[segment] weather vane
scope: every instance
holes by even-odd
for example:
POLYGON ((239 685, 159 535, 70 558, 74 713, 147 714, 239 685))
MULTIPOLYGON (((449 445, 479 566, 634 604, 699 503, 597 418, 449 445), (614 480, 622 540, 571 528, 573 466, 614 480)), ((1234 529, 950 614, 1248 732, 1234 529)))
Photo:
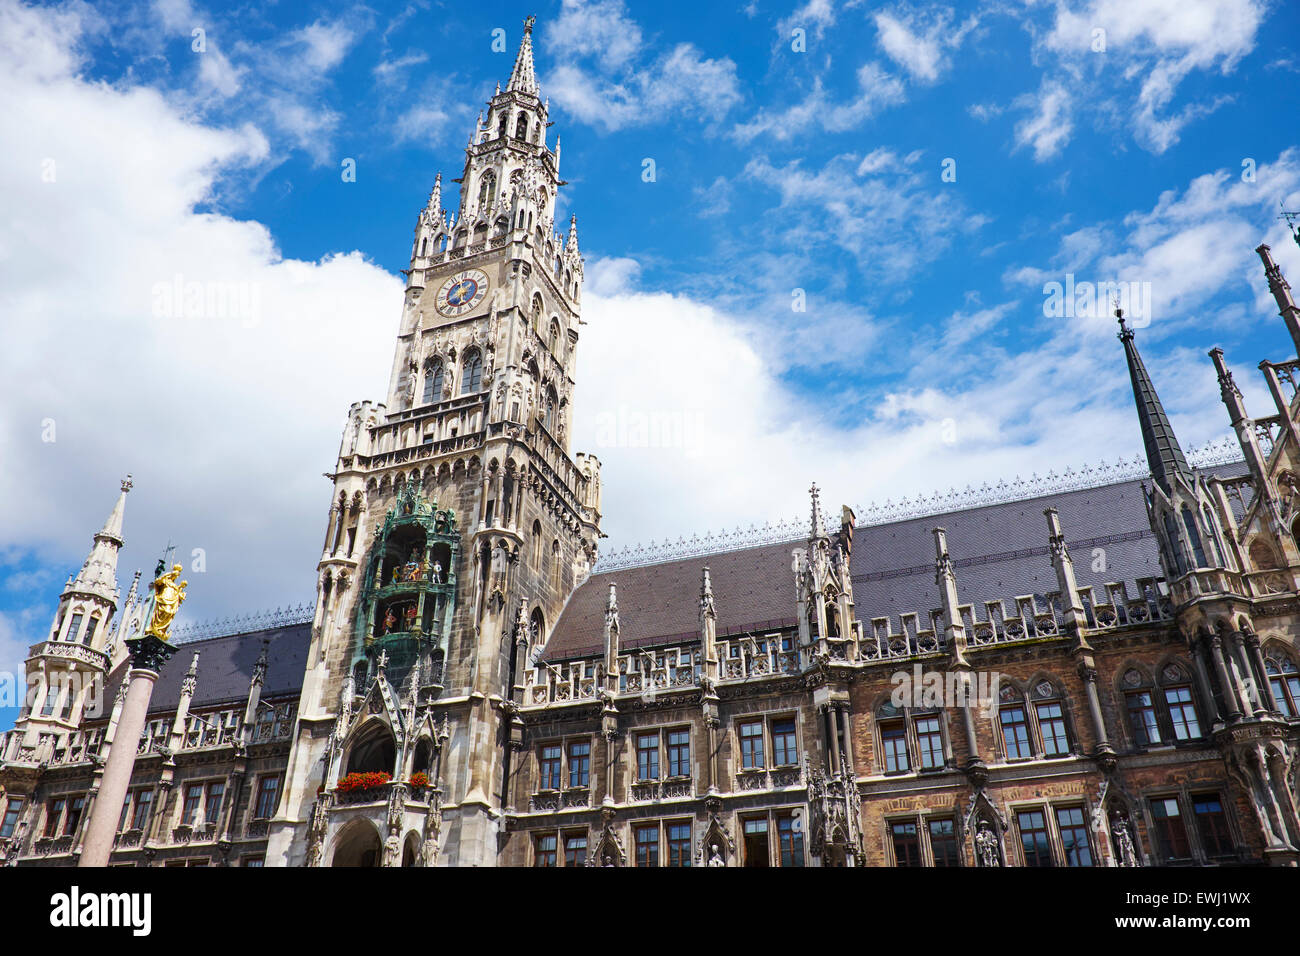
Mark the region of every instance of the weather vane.
POLYGON ((1283 208, 1279 218, 1286 221, 1294 239, 1299 246, 1300 244, 1300 224, 1300 212, 1287 211, 1283 203, 1279 200, 1279 206, 1283 208))

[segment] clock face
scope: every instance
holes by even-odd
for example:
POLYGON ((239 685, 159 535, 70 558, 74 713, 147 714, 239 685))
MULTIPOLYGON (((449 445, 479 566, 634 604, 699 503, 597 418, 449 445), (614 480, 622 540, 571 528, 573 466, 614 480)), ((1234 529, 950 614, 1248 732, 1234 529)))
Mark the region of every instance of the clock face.
POLYGON ((437 297, 436 307, 441 314, 450 317, 457 317, 467 313, 479 305, 486 296, 488 289, 488 276, 479 270, 471 269, 453 275, 447 279, 440 288, 437 297))

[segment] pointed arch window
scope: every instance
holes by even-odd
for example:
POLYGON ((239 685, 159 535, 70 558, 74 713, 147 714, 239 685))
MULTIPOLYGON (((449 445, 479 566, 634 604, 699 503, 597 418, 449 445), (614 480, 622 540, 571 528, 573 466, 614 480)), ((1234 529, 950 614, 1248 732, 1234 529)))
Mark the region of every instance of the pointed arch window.
POLYGON ((495 201, 496 195, 496 178, 493 172, 489 170, 484 173, 480 180, 479 197, 478 196, 479 206, 484 208, 489 206, 495 201))
POLYGON ((462 370, 461 394, 465 395, 480 391, 482 386, 482 369, 483 365, 481 353, 476 349, 469 351, 465 357, 462 370))
POLYGON ((498 138, 506 138, 508 127, 508 115, 504 111, 499 117, 497 130, 498 134, 498 138))
POLYGON ((556 415, 557 397, 553 388, 548 387, 547 391, 543 423, 546 429, 549 433, 554 434, 556 423, 556 415))
POLYGON ((76 643, 83 619, 83 613, 77 612, 73 614, 66 637, 66 641, 76 643))
POLYGON ((426 368, 423 396, 422 400, 424 404, 431 404, 441 399, 444 383, 444 369, 441 362, 436 362, 426 368))
POLYGON ((91 645, 98 628, 101 619, 99 614, 93 614, 90 619, 87 625, 85 634, 83 638, 83 644, 88 646, 91 645))
POLYGON ((515 133, 515 139, 528 140, 529 122, 527 115, 521 112, 517 117, 515 133))
POLYGON ((1172 514, 1166 511, 1163 516, 1163 522, 1168 548, 1171 553, 1175 563, 1175 572, 1180 576, 1188 572, 1186 558, 1178 532, 1176 522, 1172 514))
POLYGON ((1222 567, 1227 567, 1223 550, 1222 550, 1216 525, 1209 506, 1202 506, 1202 521, 1205 538, 1209 540, 1210 544, 1217 566, 1222 567))
POLYGON ((532 545, 531 552, 532 560, 531 562, 534 569, 540 570, 542 566, 543 542, 540 522, 534 521, 532 527, 532 545))
POLYGON ((561 346, 562 342, 560 325, 557 319, 553 317, 550 324, 549 335, 549 347, 553 354, 559 357, 561 353, 561 346))
POLYGON ((1203 546, 1195 518, 1188 505, 1184 504, 1181 509, 1181 514, 1188 541, 1197 568, 1205 568, 1207 564, 1203 546))

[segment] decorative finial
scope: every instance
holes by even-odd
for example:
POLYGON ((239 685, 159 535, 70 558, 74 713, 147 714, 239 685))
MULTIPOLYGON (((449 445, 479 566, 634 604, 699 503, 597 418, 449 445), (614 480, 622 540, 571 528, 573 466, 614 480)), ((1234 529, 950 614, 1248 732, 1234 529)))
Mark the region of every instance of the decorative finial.
POLYGON ((811 536, 815 538, 825 537, 825 533, 823 521, 820 508, 820 492, 817 485, 813 483, 809 490, 811 498, 811 536))
POLYGON ((121 484, 121 491, 125 493, 129 492, 133 486, 132 476, 129 472, 121 484))
POLYGON ((529 14, 524 21, 524 31, 525 35, 531 34, 535 20, 535 16, 529 14))

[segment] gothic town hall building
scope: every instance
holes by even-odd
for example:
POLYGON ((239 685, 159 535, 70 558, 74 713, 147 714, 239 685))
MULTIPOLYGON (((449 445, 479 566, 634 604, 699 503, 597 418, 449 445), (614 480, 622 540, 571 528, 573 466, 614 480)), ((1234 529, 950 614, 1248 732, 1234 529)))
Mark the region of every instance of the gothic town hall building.
MULTIPOLYGON (((137 756, 112 858, 114 865, 345 866, 1165 866, 1300 863, 1300 671, 1299 360, 1260 363, 1276 408, 1252 418, 1219 349, 1210 353, 1240 452, 1185 456, 1128 327, 1119 325, 1146 460, 1139 469, 1106 471, 868 516, 825 510, 814 488, 804 528, 682 553, 599 558, 601 463, 570 448, 584 272, 575 219, 561 232, 554 221, 561 160, 525 34, 507 85, 493 96, 467 147, 456 210, 444 208, 440 176, 417 222, 387 400, 352 405, 335 467, 313 613, 184 643, 159 677, 142 739, 114 740, 128 662, 123 642, 143 624, 137 582, 121 600, 116 570, 129 482, 61 599, 47 639, 31 647, 25 666, 37 693, 0 745, 0 858, 14 866, 75 863, 110 747, 134 747, 137 756)), ((1267 246, 1258 247, 1266 277, 1292 340, 1300 348, 1300 311, 1267 246)))

